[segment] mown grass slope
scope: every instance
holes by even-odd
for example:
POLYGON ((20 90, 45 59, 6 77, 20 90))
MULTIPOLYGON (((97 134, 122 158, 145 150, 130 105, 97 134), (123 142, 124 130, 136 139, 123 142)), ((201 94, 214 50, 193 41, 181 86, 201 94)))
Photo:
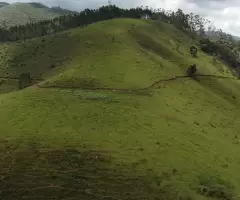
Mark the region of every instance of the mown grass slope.
POLYGON ((47 80, 24 90, 0 95, 0 139, 0 178, 0 198, 5 199, 163 199, 209 199, 213 198, 222 199, 236 198, 240 193, 240 179, 237 175, 240 164, 239 122, 240 94, 240 84, 223 64, 212 65, 212 59, 199 51, 199 58, 192 58, 188 51, 190 43, 188 37, 171 26, 163 23, 142 20, 118 19, 93 24, 85 28, 76 29, 50 36, 15 44, 6 44, 1 47, 2 55, 1 64, 1 76, 16 76, 24 72, 31 72, 32 76, 47 80), (198 65, 199 73, 212 76, 201 76, 196 80, 185 77, 172 77, 185 75, 187 66, 194 63, 198 65))

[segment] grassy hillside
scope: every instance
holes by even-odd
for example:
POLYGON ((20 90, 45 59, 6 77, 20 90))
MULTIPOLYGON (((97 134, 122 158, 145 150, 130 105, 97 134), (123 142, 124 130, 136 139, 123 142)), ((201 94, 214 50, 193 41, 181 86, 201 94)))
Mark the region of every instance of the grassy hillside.
POLYGON ((0 2, 0 7, 3 7, 9 5, 9 3, 4 2, 0 2))
POLYGON ((15 3, 13 4, 5 5, 2 7, 0 7, 0 27, 7 28, 14 26, 28 24, 26 23, 30 23, 39 22, 37 21, 52 19, 63 14, 66 14, 66 11, 64 9, 61 13, 61 9, 57 10, 54 9, 52 10, 46 6, 43 5, 38 3, 15 3))
MULTIPOLYGON (((19 43, 5 44, 0 47, 2 54, 0 68, 1 76, 17 77, 21 73, 30 71, 33 77, 46 79, 43 82, 23 90, 0 95, 0 192, 1 199, 152 199, 174 200, 179 199, 188 200, 215 199, 236 199, 240 192, 240 179, 237 175, 240 164, 239 128, 240 84, 223 64, 213 65, 211 58, 200 52, 198 58, 192 58, 189 53, 190 38, 169 25, 156 22, 140 20, 118 19, 93 24, 85 28, 75 29, 52 36, 35 39, 19 43), (212 76, 199 76, 197 81, 184 76, 188 65, 196 62, 200 73, 212 76)), ((3 79, 1 87, 14 89, 14 80, 3 79)))
POLYGON ((107 87, 126 88, 133 89, 146 87, 161 79, 165 79, 169 77, 185 75, 187 67, 191 64, 196 63, 199 69, 199 73, 215 75, 232 76, 228 68, 220 63, 216 67, 212 63, 212 58, 207 56, 200 52, 198 60, 189 56, 189 51, 190 39, 185 35, 169 25, 163 23, 133 20, 125 20, 112 20, 94 24, 84 28, 79 28, 53 35, 18 43, 2 44, 0 50, 1 54, 0 67, 0 76, 18 77, 21 73, 30 72, 32 77, 46 79, 48 80, 43 84, 51 86, 57 85, 72 87, 80 86, 85 81, 94 83, 96 87, 107 87))

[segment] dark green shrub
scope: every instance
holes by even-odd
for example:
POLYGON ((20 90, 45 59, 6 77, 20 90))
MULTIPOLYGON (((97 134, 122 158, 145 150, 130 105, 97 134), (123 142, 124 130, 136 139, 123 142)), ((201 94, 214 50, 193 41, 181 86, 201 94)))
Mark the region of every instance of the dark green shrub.
POLYGON ((208 38, 204 38, 199 41, 199 45, 202 51, 206 52, 205 53, 213 55, 214 54, 218 53, 218 49, 217 45, 208 38))
POLYGON ((196 64, 192 64, 194 65, 190 65, 187 70, 187 76, 192 77, 195 75, 196 75, 197 69, 197 68, 196 64))
POLYGON ((197 57, 197 53, 198 51, 197 47, 194 45, 190 47, 190 53, 193 57, 197 57))
POLYGON ((56 68, 56 65, 55 64, 51 64, 50 68, 52 69, 56 68))
POLYGON ((201 186, 199 189, 200 194, 205 195, 203 196, 211 197, 224 200, 231 200, 233 196, 231 191, 229 189, 222 185, 214 185, 212 186, 201 186))
POLYGON ((0 80, 0 85, 3 85, 5 81, 6 80, 0 80))
POLYGON ((231 200, 233 197, 233 189, 232 185, 228 182, 218 177, 204 176, 203 175, 200 179, 200 185, 198 189, 198 192, 203 195, 205 196, 223 200, 231 200))
POLYGON ((31 85, 31 78, 30 73, 24 73, 20 75, 19 80, 19 89, 22 89, 27 87, 31 85))

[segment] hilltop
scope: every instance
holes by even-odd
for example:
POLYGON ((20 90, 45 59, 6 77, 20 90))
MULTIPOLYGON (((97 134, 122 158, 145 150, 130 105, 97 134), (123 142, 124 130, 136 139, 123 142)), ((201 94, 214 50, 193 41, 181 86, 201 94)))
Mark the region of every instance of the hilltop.
POLYGON ((73 12, 65 10, 66 9, 56 8, 50 8, 42 4, 38 3, 16 3, 10 4, 4 3, 0 3, 0 27, 5 28, 7 28, 15 26, 24 25, 28 23, 34 23, 39 21, 52 19, 56 17, 60 16, 64 14, 68 14, 73 13, 73 12))
POLYGON ((240 194, 240 179, 237 175, 239 167, 239 112, 240 84, 229 68, 222 63, 213 63, 211 57, 199 51, 197 59, 189 54, 189 47, 195 43, 188 36, 171 25, 156 21, 133 19, 113 19, 92 24, 86 27, 72 29, 52 35, 14 43, 0 44, 1 55, 0 72, 2 77, 17 77, 22 73, 30 72, 32 77, 44 80, 23 90, 17 91, 18 81, 5 78, 1 78, 1 90, 10 93, 0 95, 0 151, 0 181, 1 199, 127 199, 199 200, 206 199, 232 199, 240 194), (191 64, 197 64, 199 76, 195 79, 186 76, 186 71, 191 64))

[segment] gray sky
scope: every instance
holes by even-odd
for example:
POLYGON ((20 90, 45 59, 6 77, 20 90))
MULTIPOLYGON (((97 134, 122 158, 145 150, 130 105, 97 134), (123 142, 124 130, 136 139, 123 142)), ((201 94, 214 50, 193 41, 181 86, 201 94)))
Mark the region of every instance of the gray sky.
MULTIPOLYGON (((178 8, 182 9, 186 12, 191 12, 205 16, 210 20, 213 21, 217 28, 222 28, 223 30, 232 34, 240 36, 240 0, 146 0, 112 0, 112 3, 122 7, 135 7, 141 5, 147 5, 154 8, 162 8, 174 10, 178 8)), ((79 10, 89 7, 88 8, 98 7, 107 4, 108 0, 35 0, 35 2, 41 2, 49 6, 54 6, 58 5, 64 8, 80 11, 79 10)), ((18 0, 18 2, 28 2, 32 0, 18 0)), ((7 2, 17 2, 14 0, 4 0, 7 2)))

